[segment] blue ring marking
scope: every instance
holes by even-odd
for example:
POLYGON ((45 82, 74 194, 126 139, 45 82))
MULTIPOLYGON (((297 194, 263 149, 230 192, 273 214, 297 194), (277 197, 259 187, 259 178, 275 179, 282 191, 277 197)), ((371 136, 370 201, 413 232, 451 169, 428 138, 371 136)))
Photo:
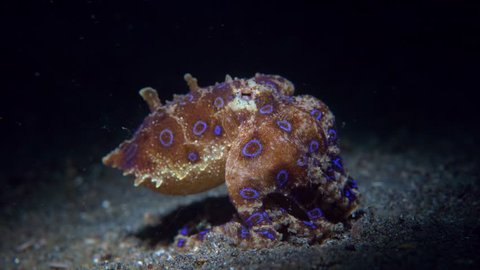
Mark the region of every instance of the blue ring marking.
POLYGON ((262 214, 262 215, 264 219, 265 220, 269 223, 273 223, 272 222, 267 213, 264 211, 262 214))
POLYGON ((170 129, 166 128, 160 132, 160 137, 159 135, 160 142, 164 147, 168 147, 172 145, 173 143, 173 139, 174 137, 172 131, 170 129), (169 138, 168 142, 167 140, 166 142, 163 138, 165 134, 168 134, 169 138))
POLYGON ((187 236, 188 232, 188 228, 185 226, 180 229, 180 234, 186 236, 187 236))
POLYGON ((283 169, 279 171, 276 176, 276 182, 279 188, 281 188, 285 185, 288 180, 288 171, 284 169, 283 169))
POLYGON ((312 140, 309 145, 309 152, 312 153, 316 152, 319 148, 319 142, 316 140, 312 140))
POLYGON ((268 114, 272 113, 273 109, 273 106, 271 104, 267 104, 267 105, 262 106, 259 111, 262 114, 268 114))
POLYGON ((304 224, 311 228, 311 229, 315 229, 317 228, 315 224, 313 222, 309 221, 302 221, 303 223, 304 224))
POLYGON ((193 98, 194 98, 192 94, 187 94, 186 96, 189 102, 192 102, 193 98))
POLYGON ((264 82, 265 85, 270 87, 275 90, 278 91, 277 85, 274 83, 270 81, 266 80, 264 82))
POLYGON ((319 208, 315 208, 307 212, 308 217, 312 220, 314 220, 320 218, 324 216, 322 210, 319 208))
POLYGON ((207 123, 204 121, 200 120, 195 123, 193 128, 192 130, 195 135, 200 136, 206 131, 207 127, 207 123), (198 128, 200 125, 201 127, 201 129, 199 131, 198 128))
POLYGON ((342 170, 343 168, 342 164, 341 159, 340 157, 336 157, 336 158, 332 160, 332 164, 336 166, 338 168, 342 170))
POLYGON ((180 238, 177 243, 177 247, 183 247, 185 245, 186 239, 182 238, 180 238))
POLYGON ((245 144, 242 150, 242 153, 244 156, 252 158, 258 155, 262 152, 263 148, 263 147, 259 140, 255 139, 253 139, 251 140, 245 144), (248 154, 247 149, 251 144, 255 144, 259 147, 258 148, 255 152, 251 153, 249 153, 248 154))
POLYGON ((307 165, 307 161, 304 159, 307 159, 303 156, 301 156, 297 161, 297 165, 301 167, 303 167, 307 165))
POLYGON ((315 116, 313 117, 318 121, 320 121, 322 117, 323 113, 319 110, 315 109, 313 109, 310 113, 311 116, 315 116))
POLYGON ((245 220, 245 223, 250 227, 257 225, 264 221, 271 223, 271 221, 268 215, 265 211, 261 212, 256 212, 250 216, 245 220), (256 220, 253 220, 254 219, 256 220))
POLYGON ((343 192, 345 197, 347 197, 349 201, 351 201, 355 200, 356 196, 355 195, 352 191, 350 187, 346 186, 345 188, 344 186, 343 192))
POLYGON ((218 125, 216 125, 214 129, 214 133, 216 136, 220 136, 222 133, 222 126, 218 125))
POLYGON ((246 221, 245 221, 248 226, 251 227, 260 223, 263 221, 263 215, 261 213, 257 212, 248 217, 246 221), (253 221, 254 217, 255 219, 256 218, 254 223, 253 221))
POLYGON ((275 234, 274 233, 271 229, 259 229, 254 231, 263 237, 265 237, 271 240, 275 240, 276 238, 275 234))
POLYGON ((337 137, 337 133, 334 129, 330 129, 328 130, 329 140, 331 141, 335 140, 337 137))
POLYGON ((247 237, 248 237, 249 233, 248 228, 246 228, 246 227, 242 225, 240 231, 240 236, 243 240, 244 239, 247 237))
POLYGON ((252 188, 245 187, 247 188, 241 188, 240 193, 241 197, 248 200, 251 199, 255 199, 259 197, 259 195, 258 191, 252 188))
POLYGON ((219 109, 223 107, 224 105, 224 101, 222 97, 217 97, 214 101, 214 106, 219 109))
POLYGON ((193 162, 198 160, 199 157, 197 152, 192 151, 188 153, 188 159, 193 162))
POLYGON ((205 229, 207 230, 200 231, 197 236, 198 239, 203 241, 205 236, 210 230, 209 229, 205 229))
POLYGON ((358 186, 357 181, 351 178, 350 178, 348 182, 347 182, 350 186, 352 189, 358 189, 358 186))
POLYGON ((324 175, 328 181, 332 181, 335 180, 334 172, 332 168, 330 168, 332 167, 328 168, 326 173, 324 175))
POLYGON ((290 122, 289 122, 285 120, 280 120, 276 122, 278 127, 287 132, 290 132, 291 130, 291 126, 290 122))

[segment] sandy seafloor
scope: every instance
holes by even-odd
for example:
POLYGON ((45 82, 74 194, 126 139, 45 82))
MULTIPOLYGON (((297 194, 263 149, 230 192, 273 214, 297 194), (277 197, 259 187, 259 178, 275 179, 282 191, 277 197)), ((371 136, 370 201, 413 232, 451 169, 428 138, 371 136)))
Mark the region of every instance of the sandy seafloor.
POLYGON ((230 246, 227 238, 207 236, 204 246, 197 251, 179 253, 166 246, 180 225, 196 212, 212 217, 222 214, 222 205, 228 209, 225 188, 220 187, 205 193, 183 197, 161 195, 144 188, 134 188, 130 177, 122 177, 120 172, 101 166, 99 152, 89 157, 94 161, 87 166, 79 166, 75 158, 67 157, 59 167, 24 173, 34 180, 29 185, 17 184, 2 190, 0 233, 0 269, 413 269, 472 269, 480 267, 480 192, 476 138, 463 135, 449 138, 433 135, 420 135, 409 132, 396 132, 396 136, 365 134, 345 134, 342 141, 343 160, 350 173, 358 180, 362 198, 361 208, 354 214, 359 217, 350 230, 341 231, 333 238, 318 246, 291 246, 286 243, 271 249, 243 251, 230 246))

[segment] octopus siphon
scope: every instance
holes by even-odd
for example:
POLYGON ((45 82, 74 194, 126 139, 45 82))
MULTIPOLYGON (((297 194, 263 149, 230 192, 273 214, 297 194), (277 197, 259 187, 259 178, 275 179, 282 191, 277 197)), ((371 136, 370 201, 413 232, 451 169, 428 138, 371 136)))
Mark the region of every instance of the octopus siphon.
POLYGON ((337 132, 334 125, 334 115, 323 102, 310 95, 294 96, 294 85, 282 76, 258 74, 249 79, 232 78, 227 74, 225 81, 208 87, 200 87, 194 77, 188 74, 184 76, 190 90, 186 95, 174 95, 174 99, 163 105, 154 89, 148 87, 140 90, 140 94, 149 106, 150 112, 133 136, 102 159, 105 165, 123 170, 124 175, 135 175, 135 186, 146 186, 162 194, 184 195, 197 193, 211 189, 225 182, 229 197, 237 212, 230 222, 189 235, 184 230, 174 239, 178 248, 192 248, 200 245, 207 234, 222 234, 234 239, 233 244, 241 248, 268 248, 283 242, 296 243, 319 243, 330 236, 336 224, 349 222, 352 212, 358 206, 359 196, 357 182, 347 173, 340 156, 337 132))

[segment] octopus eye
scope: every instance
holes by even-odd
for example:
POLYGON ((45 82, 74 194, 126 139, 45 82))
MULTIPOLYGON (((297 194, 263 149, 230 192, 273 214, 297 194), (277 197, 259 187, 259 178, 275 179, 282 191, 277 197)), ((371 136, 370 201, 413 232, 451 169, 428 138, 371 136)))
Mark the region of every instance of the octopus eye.
POLYGON ((323 217, 323 213, 320 208, 315 208, 307 212, 308 217, 312 220, 317 219, 321 217, 323 217))
POLYGON ((240 194, 242 198, 247 199, 255 199, 259 197, 259 195, 258 191, 252 188, 244 188, 240 190, 240 194))
POLYGON ((322 117, 322 112, 316 109, 313 109, 310 113, 310 115, 314 117, 317 121, 320 121, 322 117))
POLYGON ((264 114, 268 114, 272 113, 273 109, 273 106, 269 104, 262 106, 259 111, 260 113, 266 115, 264 114))
POLYGON ((253 139, 251 140, 245 144, 242 150, 242 153, 244 156, 252 158, 258 155, 262 152, 263 147, 261 143, 257 139, 253 139))
POLYGON ((277 120, 277 125, 283 130, 287 132, 290 132, 291 130, 291 126, 290 122, 289 122, 285 120, 279 120, 278 122, 277 120))
POLYGON ((167 129, 162 130, 160 133, 159 139, 161 144, 165 147, 168 147, 172 145, 173 143, 173 134, 171 130, 167 128, 167 129))
POLYGON ((214 133, 216 136, 220 136, 222 132, 222 127, 220 125, 216 125, 214 129, 214 133))
POLYGON ((288 171, 287 171, 284 169, 283 169, 279 171, 276 176, 276 182, 279 188, 281 188, 285 185, 288 180, 288 171))
POLYGON ((199 157, 197 152, 191 151, 193 152, 189 152, 188 155, 188 159, 193 162, 197 161, 199 157))
POLYGON ((205 121, 199 120, 194 125, 193 129, 193 133, 198 136, 200 136, 206 131, 207 125, 205 121))
POLYGON ((309 152, 312 153, 316 152, 319 148, 319 142, 316 140, 312 140, 310 143, 309 148, 309 152))
POLYGON ((223 107, 224 105, 224 101, 222 97, 217 97, 214 101, 214 106, 219 109, 223 107))

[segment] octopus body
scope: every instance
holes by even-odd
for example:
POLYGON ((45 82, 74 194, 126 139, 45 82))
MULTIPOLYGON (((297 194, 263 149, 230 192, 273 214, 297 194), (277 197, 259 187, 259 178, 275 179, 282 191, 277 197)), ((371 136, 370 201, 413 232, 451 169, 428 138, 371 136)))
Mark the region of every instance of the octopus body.
POLYGON ((147 103, 151 111, 131 139, 124 142, 116 149, 103 158, 103 163, 135 176, 135 186, 143 185, 163 194, 185 195, 205 191, 225 182, 230 199, 238 213, 233 220, 223 225, 213 227, 188 237, 184 227, 176 238, 177 246, 182 248, 199 245, 207 233, 217 233, 227 235, 235 240, 236 246, 248 248, 269 247, 284 241, 292 243, 309 242, 320 242, 328 236, 335 224, 347 221, 352 211, 357 207, 359 194, 356 181, 348 175, 343 165, 338 146, 333 114, 324 103, 312 96, 294 96, 294 85, 281 76, 257 74, 251 79, 233 79, 227 75, 225 81, 208 87, 199 87, 195 78, 186 73, 185 78, 190 89, 188 95, 174 95, 174 100, 162 105, 155 90, 148 88, 141 89, 140 94, 147 103))

